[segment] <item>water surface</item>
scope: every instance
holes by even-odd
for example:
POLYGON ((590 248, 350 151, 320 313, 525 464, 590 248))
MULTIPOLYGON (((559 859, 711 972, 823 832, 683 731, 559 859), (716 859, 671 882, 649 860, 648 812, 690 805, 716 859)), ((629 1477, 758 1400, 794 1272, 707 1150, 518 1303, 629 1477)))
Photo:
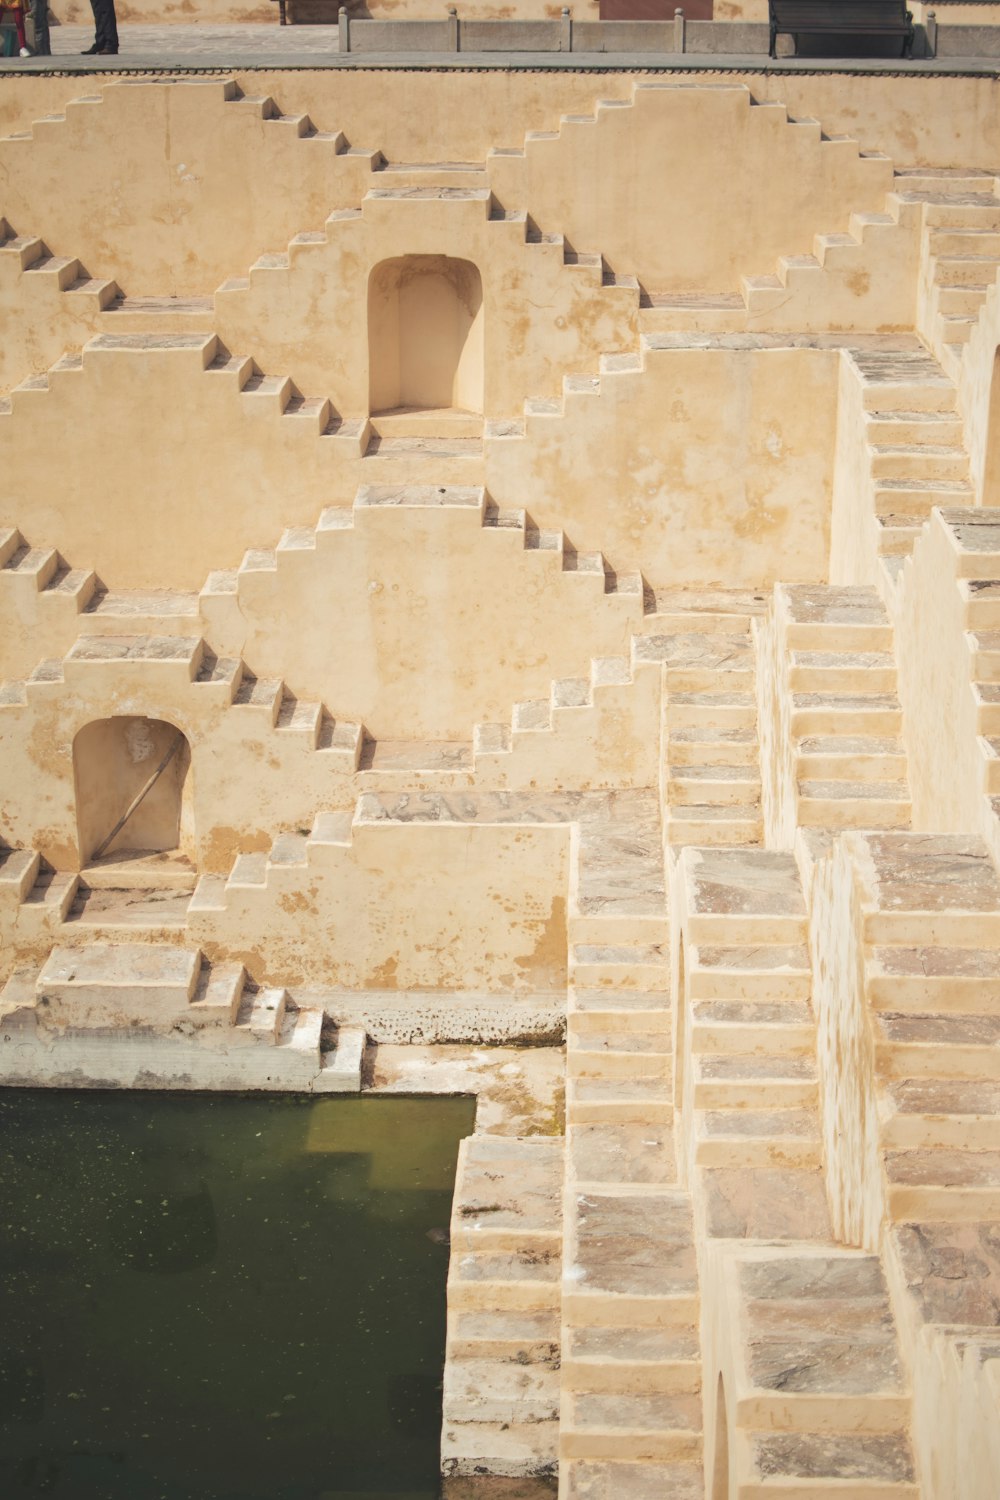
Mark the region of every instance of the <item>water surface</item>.
POLYGON ((0 1090, 0 1496, 48 1495, 58 1500, 430 1500, 436 1495, 445 1325, 446 1241, 458 1143, 473 1128, 473 1100, 0 1090))

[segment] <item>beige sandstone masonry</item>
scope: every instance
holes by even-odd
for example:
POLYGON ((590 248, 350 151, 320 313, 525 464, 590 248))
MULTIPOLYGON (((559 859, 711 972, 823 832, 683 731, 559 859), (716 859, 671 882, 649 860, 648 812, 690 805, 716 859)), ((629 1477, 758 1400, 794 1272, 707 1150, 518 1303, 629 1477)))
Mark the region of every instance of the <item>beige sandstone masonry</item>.
POLYGON ((169 79, 114 82, 94 96, 72 99, 61 113, 32 122, 30 130, 0 139, 3 214, 18 235, 39 235, 53 255, 79 256, 92 275, 114 275, 130 296, 174 296, 210 292, 229 275, 242 274, 266 245, 278 250, 302 227, 321 223, 333 209, 357 204, 368 186, 378 149, 351 149, 338 129, 318 131, 306 115, 283 116, 268 96, 246 97, 232 81, 169 79), (94 215, 85 205, 100 200, 103 212, 94 215))
POLYGON ((736 290, 740 274, 771 274, 778 255, 810 252, 815 232, 845 229, 844 208, 880 210, 893 177, 888 157, 860 157, 854 140, 823 141, 818 121, 790 122, 783 105, 756 105, 749 89, 742 85, 676 83, 666 80, 634 85, 631 99, 598 106, 592 115, 563 117, 559 131, 529 133, 521 149, 495 151, 486 158, 491 184, 500 201, 524 203, 543 228, 558 228, 579 247, 599 246, 615 273, 636 275, 651 289, 736 290), (658 182, 655 199, 641 215, 633 211, 631 177, 610 169, 611 162, 631 160, 636 179, 658 182), (743 224, 743 244, 752 243, 754 259, 748 263, 730 229, 735 220, 743 224), (701 226, 697 239, 687 233, 691 215, 701 226))

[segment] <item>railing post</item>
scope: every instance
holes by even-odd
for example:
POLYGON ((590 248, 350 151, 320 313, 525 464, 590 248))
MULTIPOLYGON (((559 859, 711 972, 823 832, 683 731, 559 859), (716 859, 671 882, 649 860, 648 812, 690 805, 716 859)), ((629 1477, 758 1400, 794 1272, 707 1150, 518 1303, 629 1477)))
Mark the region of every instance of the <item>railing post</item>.
POLYGON ((573 29, 572 14, 570 8, 565 6, 561 10, 561 51, 568 52, 573 52, 573 29))
POLYGON ((350 16, 345 6, 341 4, 338 15, 338 28, 339 52, 344 54, 351 52, 350 37, 350 16))
POLYGON ((674 52, 682 54, 686 52, 686 23, 683 8, 676 8, 674 14, 674 52))
POLYGON ((930 57, 937 57, 937 21, 936 10, 927 10, 925 17, 925 39, 926 55, 930 57))
POLYGON ((460 25, 456 6, 449 6, 448 11, 448 50, 455 52, 460 51, 460 25))

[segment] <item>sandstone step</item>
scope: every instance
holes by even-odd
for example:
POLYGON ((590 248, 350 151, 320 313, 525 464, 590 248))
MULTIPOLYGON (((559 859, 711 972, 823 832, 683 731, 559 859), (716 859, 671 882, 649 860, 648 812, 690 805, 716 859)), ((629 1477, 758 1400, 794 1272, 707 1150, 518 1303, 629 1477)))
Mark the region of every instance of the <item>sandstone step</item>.
POLYGON ((759 804, 746 802, 719 805, 711 803, 689 804, 677 804, 669 807, 666 831, 667 841, 670 845, 691 845, 724 847, 759 843, 762 839, 763 822, 759 804))
POLYGON ((920 1500, 921 1490, 916 1480, 910 1444, 906 1432, 880 1433, 778 1432, 767 1430, 738 1432, 730 1467, 739 1477, 741 1500, 818 1500, 826 1494, 845 1500, 920 1500))
POLYGON ((242 964, 228 963, 212 965, 203 959, 190 1007, 192 1017, 197 1016, 200 1024, 206 1025, 229 1026, 235 1025, 243 999, 248 976, 242 964))
POLYGON ((358 1093, 361 1087, 361 1077, 367 1040, 365 1029, 361 1027, 339 1026, 336 1032, 335 1047, 322 1053, 320 1062, 321 1072, 313 1083, 313 1093, 343 1092, 358 1093))
POLYGON ((569 1073, 566 1085, 566 1112, 567 1126, 595 1123, 626 1123, 656 1126, 672 1123, 673 1118, 672 1085, 669 1073, 650 1077, 603 1077, 579 1076, 569 1073))
POLYGON ((629 1031, 589 1032, 573 1038, 567 1052, 567 1073, 570 1078, 614 1080, 633 1078, 638 1079, 661 1079, 669 1074, 672 1042, 669 1029, 649 1033, 629 1031))
POLYGON ((821 1249, 804 1254, 778 1248, 756 1252, 739 1265, 736 1280, 745 1349, 746 1385, 738 1391, 734 1416, 737 1427, 750 1430, 770 1427, 807 1433, 828 1432, 898 1433, 908 1427, 910 1407, 889 1299, 878 1256, 849 1251, 826 1253, 821 1249))
POLYGON ((451 1246, 485 1252, 525 1248, 529 1245, 560 1250, 564 1151, 562 1141, 511 1138, 474 1135, 461 1142, 451 1223, 451 1246))
POLYGON ((967 633, 966 640, 972 655, 972 670, 975 680, 995 683, 1000 681, 1000 631, 980 631, 967 633))
POLYGON ((893 1081, 881 1089, 879 1141, 884 1150, 961 1150, 974 1143, 976 1149, 992 1152, 1000 1150, 1000 1083, 929 1078, 893 1081))
POLYGON ((559 1446, 560 1460, 579 1458, 594 1460, 628 1459, 633 1464, 678 1459, 694 1461, 701 1455, 701 1403, 698 1395, 635 1395, 567 1392, 564 1397, 559 1446))
POLYGON ((647 987, 655 989, 663 986, 667 970, 667 956, 658 944, 623 945, 575 944, 571 948, 569 958, 570 981, 579 988, 602 987, 632 989, 647 987))
POLYGON ((1000 953, 993 949, 914 946, 875 946, 866 957, 866 986, 869 1003, 875 1010, 923 1014, 946 1013, 992 1015, 995 1011, 995 999, 1000 978, 1000 953))
POLYGON ((755 698, 750 693, 727 692, 678 692, 669 694, 667 704, 667 728, 670 735, 683 728, 738 729, 752 729, 756 726, 757 714, 755 698))
POLYGON ((53 947, 38 977, 38 993, 49 1017, 63 1025, 85 1026, 122 1024, 125 1015, 145 1017, 150 1023, 168 1021, 185 1014, 196 993, 203 963, 198 949, 146 944, 93 942, 83 948, 53 947))
POLYGON ((778 1167, 811 1169, 822 1166, 823 1158, 815 1110, 773 1109, 769 1110, 736 1109, 707 1111, 698 1121, 695 1145, 695 1161, 697 1165, 709 1167, 758 1168, 778 1167))
POLYGON ((701 1366, 699 1340, 695 1332, 681 1329, 610 1327, 568 1329, 562 1361, 562 1378, 566 1389, 580 1392, 694 1394, 701 1388, 701 1366))
POLYGON ((559 1421, 495 1422, 478 1421, 462 1422, 451 1420, 442 1426, 441 1461, 449 1473, 459 1476, 485 1473, 504 1476, 551 1475, 557 1471, 559 1421))
POLYGON ((931 1149, 889 1150, 884 1156, 890 1213, 897 1222, 928 1222, 932 1221, 984 1223, 996 1220, 1000 1213, 1000 1150, 980 1149, 975 1149, 931 1149))
POLYGON ((692 1054, 750 1055, 761 1057, 813 1056, 815 1046, 815 1024, 810 1010, 799 1002, 735 1001, 714 1000, 694 1002, 689 1027, 692 1054))
POLYGON ((880 555, 884 558, 909 558, 924 528, 925 517, 895 514, 885 514, 881 513, 876 516, 877 545, 880 555))
POLYGON ((966 626, 973 629, 1000 629, 1000 580, 985 577, 974 579, 962 579, 959 583, 959 591, 963 604, 963 613, 966 626))
POLYGON ((895 694, 861 695, 830 693, 794 693, 792 699, 791 732, 797 738, 837 735, 876 737, 899 734, 902 724, 902 712, 895 694))
POLYGON ((832 735, 828 736, 811 736, 799 741, 797 765, 802 781, 903 782, 908 765, 901 741, 895 736, 869 736, 832 735))
POLYGON ((666 1186, 676 1183, 677 1176, 671 1123, 659 1127, 649 1122, 639 1123, 602 1123, 570 1124, 567 1128, 567 1182, 574 1187, 597 1187, 603 1184, 651 1184, 666 1186))
POLYGON ((669 1031, 670 1023, 669 1004, 657 1003, 664 998, 652 996, 649 992, 613 989, 578 990, 571 985, 567 998, 567 1034, 570 1044, 596 1033, 611 1035, 634 1032, 649 1034, 669 1031))
POLYGON ((902 478, 882 477, 875 480, 873 486, 874 505, 877 514, 895 518, 897 527, 901 529, 907 525, 914 526, 928 517, 933 506, 950 507, 971 504, 973 497, 971 485, 966 479, 902 478))
POLYGON ((705 1500, 703 1465, 700 1456, 695 1460, 652 1461, 638 1463, 573 1459, 563 1459, 560 1464, 561 1481, 565 1486, 566 1500, 661 1500, 662 1496, 674 1500, 705 1500))
POLYGON ((820 781, 802 781, 798 782, 797 822, 804 827, 841 828, 855 827, 874 828, 906 828, 911 822, 911 803, 907 781, 890 782, 825 780, 820 781))
POLYGON ((701 1054, 692 1058, 694 1083, 693 1102, 696 1109, 720 1110, 815 1109, 818 1097, 818 1084, 815 1059, 808 1055, 701 1054))
POLYGON ((932 227, 927 231, 927 245, 935 257, 973 253, 992 257, 1000 252, 1000 232, 973 226, 959 226, 950 228, 932 227))
POLYGON ((956 402, 955 388, 934 358, 925 351, 907 351, 851 350, 850 359, 862 380, 862 402, 866 410, 893 411, 954 411, 956 402))
POLYGON ((6 847, 0 847, 0 892, 10 892, 16 902, 24 900, 35 885, 41 866, 40 856, 36 851, 28 849, 13 849, 6 847))
POLYGON ((619 1187, 590 1186, 578 1192, 568 1193, 565 1208, 568 1236, 563 1281, 563 1322, 575 1329, 616 1327, 680 1329, 695 1333, 698 1315, 698 1282, 690 1197, 677 1187, 654 1187, 648 1190, 626 1184, 619 1187))
POLYGON ((973 317, 977 316, 990 288, 990 282, 974 279, 999 269, 996 261, 988 261, 977 266, 938 262, 936 281, 937 285, 936 301, 938 310, 942 313, 973 317))
POLYGON ((670 767, 679 769, 689 766, 739 766, 759 769, 758 737, 754 729, 716 730, 709 726, 687 728, 671 726, 669 730, 667 756, 670 767))
POLYGON ((688 951, 688 992, 693 1000, 790 1001, 808 1001, 811 993, 811 972, 808 951, 802 944, 753 946, 702 944, 688 951))
POLYGON ((519 1365, 491 1360, 446 1361, 443 1386, 443 1418, 445 1425, 457 1421, 507 1424, 553 1422, 559 1419, 560 1395, 559 1371, 548 1365, 519 1365))
POLYGON ((668 800, 674 806, 701 805, 729 806, 756 803, 760 795, 760 777, 758 768, 753 765, 715 765, 672 766, 668 784, 668 800))
POLYGON ((880 1075, 886 1079, 982 1080, 985 1084, 1000 1080, 1000 1019, 997 1015, 945 1016, 878 1013, 874 1018, 877 1063, 880 1075))
POLYGON ((876 480, 897 479, 909 479, 959 481, 968 479, 968 456, 962 446, 940 445, 875 444, 869 447, 870 472, 876 480))
POLYGON ((542 1310, 510 1311, 481 1310, 448 1312, 447 1359, 453 1361, 468 1359, 488 1359, 492 1361, 510 1361, 518 1365, 546 1363, 553 1367, 558 1367, 560 1349, 560 1313, 556 1306, 542 1310))
POLYGON ((896 663, 891 653, 868 651, 839 652, 831 650, 793 650, 790 656, 789 683, 794 693, 894 694, 896 685, 896 663))
POLYGON ((870 411, 865 414, 865 424, 869 440, 875 443, 886 442, 892 444, 961 446, 964 434, 961 420, 956 412, 884 412, 870 411))
POLYGON ((558 1250, 529 1248, 520 1250, 481 1254, 465 1250, 451 1257, 448 1280, 448 1307, 455 1311, 515 1311, 540 1310, 558 1307, 561 1275, 561 1257, 558 1250))

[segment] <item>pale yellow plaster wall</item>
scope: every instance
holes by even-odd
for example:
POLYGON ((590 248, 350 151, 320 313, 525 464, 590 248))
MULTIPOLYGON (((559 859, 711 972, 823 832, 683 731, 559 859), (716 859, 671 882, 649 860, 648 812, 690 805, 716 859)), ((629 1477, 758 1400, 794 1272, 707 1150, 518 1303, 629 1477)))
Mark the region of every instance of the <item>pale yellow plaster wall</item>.
POLYGON ((826 579, 836 413, 837 351, 809 349, 689 348, 646 348, 643 370, 608 362, 601 373, 599 393, 566 391, 560 411, 529 414, 525 438, 487 438, 487 483, 493 496, 527 506, 538 525, 563 525, 577 548, 603 548, 617 568, 640 568, 651 582, 759 586, 781 578, 791 581, 826 579))
MULTIPOLYGON (((396 71, 366 70, 226 70, 247 97, 272 96, 286 115, 308 113, 318 131, 343 131, 354 149, 381 150, 394 162, 433 161, 459 160, 482 163, 495 145, 522 146, 525 130, 555 128, 562 114, 592 109, 596 98, 627 97, 634 78, 626 72, 594 75, 573 71, 396 71)), ((62 111, 70 100, 114 86, 101 80, 66 76, 23 77, 7 74, 0 95, 0 134, 28 129, 46 114, 62 111)), ((141 81, 154 81, 159 75, 151 73, 141 81)))
POLYGON ((790 124, 783 108, 753 108, 751 90, 744 84, 681 86, 669 79, 636 85, 631 108, 598 108, 596 123, 564 121, 556 138, 529 138, 522 155, 496 155, 489 160, 492 190, 506 207, 526 206, 542 227, 560 229, 578 249, 600 250, 617 273, 635 274, 652 290, 696 289, 737 291, 741 274, 771 274, 779 253, 812 253, 814 233, 846 230, 851 210, 881 210, 893 179, 887 160, 859 157, 855 142, 821 141, 819 126, 790 124), (657 185, 644 194, 642 184, 657 185))
POLYGON ((756 682, 761 778, 761 807, 764 829, 764 842, 768 848, 793 849, 797 822, 796 748, 791 726, 792 701, 788 677, 787 645, 785 631, 787 613, 780 588, 776 588, 765 617, 750 622, 756 650, 756 682))
POLYGON ((367 414, 372 380, 376 411, 388 403, 379 396, 391 342, 369 318, 371 278, 382 264, 403 258, 447 255, 477 268, 482 282, 482 302, 474 328, 482 342, 479 401, 457 399, 454 403, 495 416, 519 415, 525 396, 557 396, 563 375, 596 371, 602 353, 634 348, 638 333, 638 295, 632 287, 602 287, 600 266, 564 266, 561 243, 527 244, 525 222, 490 219, 490 201, 485 189, 474 196, 392 194, 377 188, 363 201, 361 216, 337 219, 326 225, 326 241, 294 244, 289 248, 290 267, 254 266, 247 287, 217 292, 215 327, 228 349, 251 354, 266 371, 291 375, 304 394, 328 396, 343 415, 367 414))
POLYGON ((913 1350, 914 1417, 912 1431, 920 1468, 923 1500, 994 1500, 1000 1468, 1000 1342, 995 1331, 931 1325, 922 1329, 913 1350))
POLYGON ((241 395, 236 375, 204 371, 216 352, 211 336, 194 336, 189 342, 155 348, 132 344, 89 345, 81 366, 53 371, 47 389, 14 392, 12 413, 0 417, 0 453, 5 477, 0 522, 17 527, 36 545, 56 545, 72 567, 94 568, 108 588, 200 589, 209 567, 236 567, 248 545, 273 545, 284 526, 314 524, 324 504, 349 504, 359 481, 359 439, 319 438, 315 421, 283 416, 269 394, 241 395), (109 429, 97 414, 114 412, 114 464, 109 463, 109 429), (142 444, 121 439, 128 433, 142 433, 142 444))
POLYGON ((513 730, 509 752, 476 751, 475 776, 476 787, 518 790, 601 789, 614 790, 656 785, 660 765, 661 666, 634 662, 630 680, 622 683, 594 681, 596 661, 591 670, 590 705, 578 707, 554 705, 551 711, 552 729, 539 731, 513 730))
POLYGON ((914 830, 987 833, 988 804, 984 798, 986 768, 978 747, 975 704, 971 687, 972 660, 966 640, 955 547, 947 530, 935 515, 924 531, 904 572, 901 587, 888 604, 894 617, 899 698, 903 709, 903 737, 906 750, 914 830))
MULTIPOLYGON (((233 72, 233 76, 248 95, 273 94, 286 114, 309 112, 318 130, 343 130, 354 146, 382 150, 393 161, 450 160, 460 143, 460 159, 482 162, 494 146, 522 147, 525 130, 554 130, 562 114, 590 112, 598 98, 628 98, 636 77, 626 72, 588 73, 509 71, 484 72, 395 72, 389 97, 383 72, 373 70, 233 72)), ((994 169, 1000 159, 1000 82, 992 77, 882 76, 825 72, 776 76, 763 70, 740 75, 756 98, 782 101, 793 117, 818 117, 826 134, 849 134, 865 149, 885 151, 900 165, 974 166, 994 169)), ((87 91, 76 77, 7 77, 0 93, 0 133, 22 130, 87 91)), ((698 82, 732 82, 730 74, 698 71, 698 82)), ((668 75, 690 82, 690 74, 668 75)))
POLYGON ((884 1210, 879 1148, 874 1045, 869 1026, 865 988, 863 916, 855 866, 864 859, 863 839, 848 833, 837 840, 828 856, 819 860, 813 870, 810 906, 809 942, 813 976, 812 999, 816 1020, 824 1167, 831 1217, 836 1237, 844 1243, 877 1250, 884 1210))
POLYGON ((1000 380, 997 375, 1000 340, 1000 285, 994 281, 979 313, 978 320, 965 347, 955 377, 958 398, 957 403, 963 415, 965 444, 969 453, 970 473, 978 503, 989 506, 1000 506, 1000 380))
POLYGON ((837 414, 830 528, 829 578, 831 583, 853 585, 878 585, 879 571, 872 477, 865 435, 863 388, 856 367, 846 356, 841 356, 838 378, 837 414))
MULTIPOLYGON (((273 546, 285 526, 313 526, 324 506, 350 506, 359 484, 467 482, 468 467, 411 452, 400 467, 362 457, 365 435, 318 436, 316 414, 282 415, 275 393, 240 393, 236 373, 205 370, 217 351, 211 337, 192 336, 163 348, 105 337, 86 346, 81 367, 54 370, 47 389, 14 391, 13 412, 0 420, 6 503, 0 522, 17 527, 36 545, 56 545, 72 567, 93 567, 108 587, 198 589, 209 567, 235 568, 248 546, 273 546), (108 467, 106 434, 93 412, 115 409, 118 431, 143 431, 142 448, 118 444, 115 467, 108 467)), ((835 415, 835 350, 688 349, 648 351, 644 371, 614 370, 602 376, 600 394, 568 392, 563 410, 529 416, 526 437, 488 437, 485 466, 488 489, 498 504, 525 507, 540 528, 564 528, 574 548, 603 551, 618 572, 641 567, 651 581, 750 584, 825 577, 835 415)))
POLYGON ((281 550, 276 568, 241 572, 238 596, 230 596, 233 631, 242 625, 242 638, 227 637, 226 650, 236 646, 260 677, 282 675, 296 695, 324 700, 338 716, 361 721, 375 738, 470 740, 477 721, 509 721, 514 699, 548 698, 552 678, 589 675, 591 656, 628 655, 629 624, 638 624, 642 606, 636 596, 605 596, 603 576, 563 571, 561 554, 543 549, 526 550, 521 530, 483 527, 480 505, 422 505, 400 493, 400 503, 355 507, 352 527, 319 532, 315 550, 281 550))
MULTIPOLYGON (((0 835, 12 847, 35 848, 58 870, 77 870, 81 866, 74 774, 74 743, 80 733, 95 722, 123 717, 163 720, 183 732, 190 747, 180 847, 202 870, 227 871, 237 851, 267 849, 278 830, 310 824, 317 810, 348 810, 356 800, 351 766, 309 745, 307 736, 275 728, 266 709, 249 705, 231 706, 225 684, 194 683, 187 662, 91 660, 65 663, 65 682, 29 684, 26 704, 0 707, 0 835), (253 796, 247 796, 247 777, 252 777, 253 796)), ((107 834, 123 809, 121 787, 115 784, 92 810, 84 835, 107 834)))
POLYGON ((371 179, 372 159, 344 152, 334 135, 300 138, 296 122, 266 119, 258 101, 240 99, 233 84, 216 79, 108 83, 91 102, 69 102, 64 119, 43 120, 33 114, 31 139, 0 138, 0 210, 18 234, 40 236, 53 254, 80 257, 91 276, 116 276, 123 290, 132 296, 210 293, 227 276, 243 273, 262 250, 281 249, 298 230, 318 227, 333 209, 357 204, 371 179))
POLYGON ((567 825, 503 825, 450 823, 370 824, 354 822, 351 843, 311 846, 308 866, 270 866, 265 886, 228 886, 224 909, 192 911, 187 932, 213 958, 239 958, 260 981, 287 984, 315 983, 353 989, 443 989, 519 993, 565 989, 569 834, 567 825))

